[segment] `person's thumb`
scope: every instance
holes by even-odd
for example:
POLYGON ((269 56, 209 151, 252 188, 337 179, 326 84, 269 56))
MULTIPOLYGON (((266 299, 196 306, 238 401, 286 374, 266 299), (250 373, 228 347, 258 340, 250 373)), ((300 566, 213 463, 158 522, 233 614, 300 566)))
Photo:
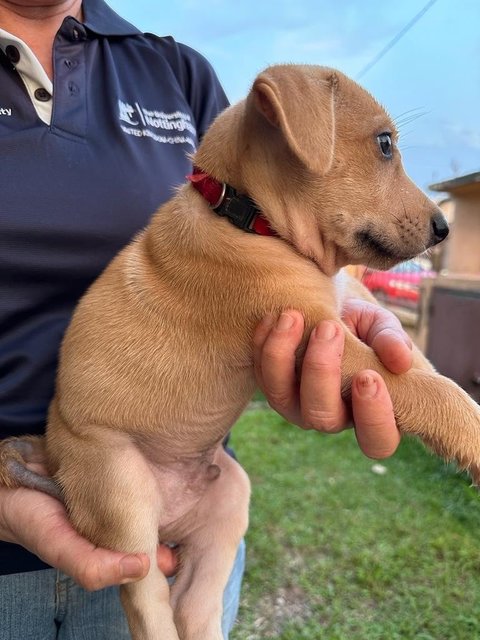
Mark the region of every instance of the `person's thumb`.
POLYGON ((79 540, 69 542, 68 547, 64 547, 63 541, 58 540, 53 550, 55 566, 70 576, 85 589, 93 591, 110 586, 123 584, 141 579, 147 574, 149 567, 149 560, 147 554, 125 554, 95 547, 81 537, 79 540))
POLYGON ((3 498, 1 506, 6 530, 2 536, 4 540, 20 544, 36 555, 45 562, 70 576, 86 590, 95 590, 110 586, 138 580, 142 578, 148 573, 150 562, 147 554, 128 554, 97 547, 77 533, 69 521, 63 505, 53 498, 42 493, 27 489, 5 490, 1 492, 3 498))

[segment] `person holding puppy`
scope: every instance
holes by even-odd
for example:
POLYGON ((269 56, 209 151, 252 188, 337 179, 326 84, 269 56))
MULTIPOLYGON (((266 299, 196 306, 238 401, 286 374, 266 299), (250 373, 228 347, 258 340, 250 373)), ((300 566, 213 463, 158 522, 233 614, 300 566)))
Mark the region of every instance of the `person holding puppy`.
MULTIPOLYGON (((102 0, 0 0, 0 150, 2 158, 0 177, 0 235, 2 268, 0 272, 0 437, 43 432, 48 404, 53 393, 58 347, 76 302, 113 256, 149 218, 191 171, 189 156, 215 116, 228 104, 216 75, 202 56, 172 39, 143 34, 112 11, 102 0)), ((104 588, 143 578, 148 569, 148 558, 96 548, 74 531, 61 503, 47 495, 33 490, 0 488, 0 600, 2 607, 0 640, 87 637, 91 640, 130 637, 115 588, 104 588)), ((303 318, 293 309, 276 318, 266 317, 256 331, 254 346, 257 379, 272 407, 296 426, 335 433, 355 421, 358 444, 366 455, 379 459, 394 453, 400 439, 386 387, 376 372, 359 372, 354 380, 352 409, 340 397, 340 364, 344 335, 337 324, 325 321, 312 332, 299 381, 295 375, 294 355, 303 333, 303 318)), ((369 344, 392 372, 401 373, 411 366, 411 346, 398 321, 387 312, 362 301, 349 300, 343 318, 352 331, 369 344)), ((243 552, 240 548, 224 599, 224 632, 227 637, 235 619, 243 570, 243 552)), ((157 555, 161 570, 170 575, 175 571, 175 554, 170 548, 161 546, 157 555)), ((37 460, 34 469, 42 472, 42 460, 37 460)))

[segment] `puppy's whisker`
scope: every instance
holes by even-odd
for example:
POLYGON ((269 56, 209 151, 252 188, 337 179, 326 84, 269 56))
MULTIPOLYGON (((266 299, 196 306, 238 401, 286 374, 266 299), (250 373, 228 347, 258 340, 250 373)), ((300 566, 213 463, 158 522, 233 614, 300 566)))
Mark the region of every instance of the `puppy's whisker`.
POLYGON ((403 145, 399 146, 400 151, 403 152, 411 150, 418 149, 422 148, 421 145, 403 145))
POLYGON ((402 223, 402 219, 397 215, 396 214, 392 214, 392 216, 396 222, 401 223, 402 223))
POLYGON ((369 261, 368 259, 364 265, 365 268, 360 279, 360 280, 364 285, 365 278, 367 273, 367 271, 372 269, 371 263, 370 259, 369 261))
POLYGON ((403 112, 397 116, 395 116, 393 117, 393 121, 396 122, 401 118, 408 115, 421 110, 425 108, 422 106, 423 107, 418 107, 412 108, 408 110, 403 112))
POLYGON ((428 202, 429 200, 428 196, 425 194, 424 195, 424 204, 428 202))
POLYGON ((421 117, 427 115, 427 112, 424 112, 409 116, 395 122, 396 126, 400 128, 410 123, 415 121, 421 117))
POLYGON ((407 130, 401 132, 402 136, 402 140, 406 139, 404 138, 411 135, 417 132, 413 129, 411 129, 407 131, 407 130))
POLYGON ((415 120, 428 114, 430 111, 424 109, 423 107, 418 107, 420 108, 412 109, 407 111, 395 118, 393 120, 396 126, 400 128, 411 122, 415 121, 415 120))

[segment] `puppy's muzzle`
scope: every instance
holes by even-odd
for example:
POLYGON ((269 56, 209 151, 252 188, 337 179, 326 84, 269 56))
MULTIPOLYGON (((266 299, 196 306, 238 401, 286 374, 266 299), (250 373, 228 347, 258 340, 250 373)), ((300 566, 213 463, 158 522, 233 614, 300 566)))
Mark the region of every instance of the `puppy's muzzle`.
POLYGON ((442 213, 436 212, 431 219, 431 246, 438 244, 446 238, 449 232, 449 227, 447 222, 445 218, 442 213))

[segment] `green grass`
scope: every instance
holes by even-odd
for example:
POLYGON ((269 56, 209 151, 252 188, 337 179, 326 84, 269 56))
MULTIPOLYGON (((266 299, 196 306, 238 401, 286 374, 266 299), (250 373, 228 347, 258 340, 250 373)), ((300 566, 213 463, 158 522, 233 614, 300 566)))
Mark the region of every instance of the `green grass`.
POLYGON ((426 452, 422 445, 406 438, 393 458, 382 463, 388 470, 384 476, 372 472, 374 462, 361 455, 351 430, 335 436, 302 431, 289 425, 270 410, 255 410, 245 414, 233 430, 232 443, 240 460, 250 475, 253 487, 250 528, 247 537, 247 569, 238 624, 230 640, 252 640, 274 638, 281 640, 473 640, 480 637, 480 499, 466 477, 426 452))

